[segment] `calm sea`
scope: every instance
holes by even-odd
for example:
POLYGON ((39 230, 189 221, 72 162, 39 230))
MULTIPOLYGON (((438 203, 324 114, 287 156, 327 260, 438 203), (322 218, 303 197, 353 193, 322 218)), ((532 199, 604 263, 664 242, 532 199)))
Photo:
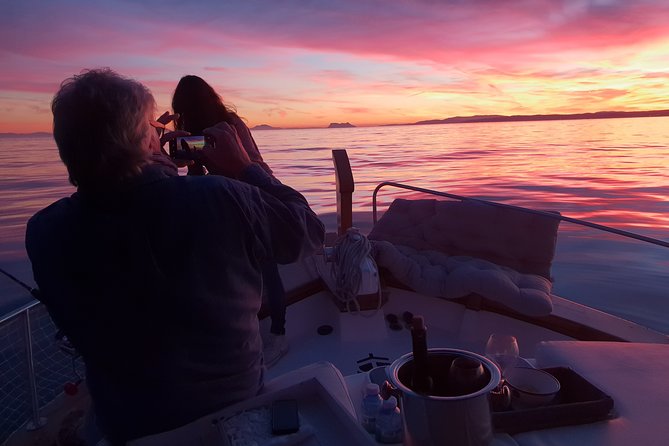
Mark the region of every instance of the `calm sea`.
MULTIPOLYGON (((555 210, 567 215, 669 241, 669 117, 590 120, 374 127, 365 128, 258 131, 253 133, 265 158, 279 179, 301 191, 332 230, 335 224, 334 172, 331 159, 331 149, 347 149, 356 183, 353 207, 359 211, 355 224, 369 227, 372 191, 379 182, 388 180, 539 209, 555 210)), ((595 231, 579 229, 563 222, 554 267, 555 293, 669 333, 669 250, 627 240, 618 242, 608 235, 597 235, 595 231)), ((25 223, 33 213, 57 199, 73 193, 51 137, 0 138, 0 266, 28 284, 34 284, 23 245, 25 223)), ((16 304, 16 295, 0 288, 0 314, 16 304)), ((381 204, 386 207, 393 194, 381 192, 381 204)))

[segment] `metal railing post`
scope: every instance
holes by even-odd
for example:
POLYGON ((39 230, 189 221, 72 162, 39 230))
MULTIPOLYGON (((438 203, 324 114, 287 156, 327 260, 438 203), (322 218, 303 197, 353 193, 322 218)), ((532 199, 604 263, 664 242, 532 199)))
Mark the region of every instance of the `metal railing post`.
POLYGON ((32 420, 27 423, 26 428, 27 430, 32 431, 39 429, 45 425, 47 420, 43 417, 40 417, 39 405, 37 393, 37 389, 32 347, 32 339, 30 319, 30 308, 26 308, 22 314, 24 326, 24 335, 26 358, 28 373, 28 388, 31 400, 32 412, 32 420))

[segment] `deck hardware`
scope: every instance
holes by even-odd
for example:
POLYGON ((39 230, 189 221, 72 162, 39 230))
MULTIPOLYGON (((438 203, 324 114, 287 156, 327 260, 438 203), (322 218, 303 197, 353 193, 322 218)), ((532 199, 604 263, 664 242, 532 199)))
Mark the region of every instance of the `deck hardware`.
POLYGON ((323 335, 323 336, 331 334, 333 332, 334 328, 330 325, 324 324, 326 325, 322 325, 317 328, 317 332, 319 335, 323 335))
POLYGON ((363 372, 368 372, 374 368, 384 366, 390 365, 390 359, 387 357, 380 357, 374 356, 374 354, 370 352, 367 357, 356 361, 358 365, 358 373, 363 372))

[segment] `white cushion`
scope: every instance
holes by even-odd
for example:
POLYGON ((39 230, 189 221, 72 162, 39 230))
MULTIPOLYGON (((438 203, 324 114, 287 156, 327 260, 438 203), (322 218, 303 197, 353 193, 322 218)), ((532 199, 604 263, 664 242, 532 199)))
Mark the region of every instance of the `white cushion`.
POLYGON ((374 257, 379 266, 387 269, 396 279, 418 292, 426 295, 451 299, 462 297, 475 293, 502 304, 523 314, 534 316, 545 316, 552 312, 552 303, 550 295, 552 284, 547 278, 533 274, 522 274, 510 268, 504 267, 482 259, 462 256, 451 256, 437 251, 421 251, 401 245, 394 245, 386 241, 372 241, 374 257))

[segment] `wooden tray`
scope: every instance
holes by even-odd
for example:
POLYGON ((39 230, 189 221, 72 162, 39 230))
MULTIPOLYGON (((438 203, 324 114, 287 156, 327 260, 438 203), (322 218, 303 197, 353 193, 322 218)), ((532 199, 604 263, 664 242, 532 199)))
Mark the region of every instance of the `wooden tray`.
POLYGON ((571 425, 583 424, 615 418, 613 410, 614 404, 613 399, 570 368, 562 367, 542 369, 556 377, 560 382, 561 388, 553 402, 546 406, 524 409, 511 409, 504 411, 492 411, 492 420, 495 431, 513 434, 521 432, 571 425))

